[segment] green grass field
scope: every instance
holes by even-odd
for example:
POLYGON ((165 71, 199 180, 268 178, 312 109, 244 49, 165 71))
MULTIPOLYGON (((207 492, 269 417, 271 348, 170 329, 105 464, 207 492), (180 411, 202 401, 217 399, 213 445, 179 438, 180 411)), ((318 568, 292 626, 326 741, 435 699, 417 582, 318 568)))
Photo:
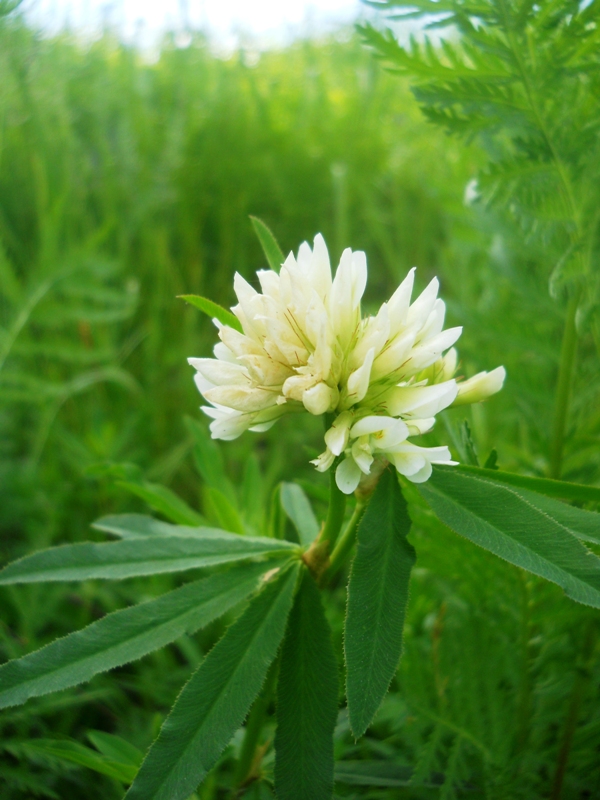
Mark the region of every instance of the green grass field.
MULTIPOLYGON (((448 412, 438 428, 465 461, 464 418, 482 464, 495 447, 500 468, 541 476, 548 472, 554 394, 565 305, 550 296, 544 254, 501 214, 465 201, 465 191, 484 159, 478 149, 442 134, 423 119, 405 80, 386 72, 351 30, 324 41, 302 41, 259 57, 240 51, 223 60, 200 35, 182 50, 167 36, 154 62, 107 34, 86 48, 68 36, 41 37, 11 16, 0 19, 0 557, 3 562, 49 545, 104 537, 89 526, 100 515, 149 510, 138 488, 148 482, 166 486, 211 520, 220 521, 210 491, 218 456, 210 448, 187 356, 209 355, 216 336, 210 323, 176 295, 196 292, 229 307, 235 270, 249 279, 265 264, 248 215, 266 220, 286 252, 322 231, 336 260, 345 246, 366 250, 370 272, 366 306, 379 307, 414 264, 419 289, 438 274, 452 324, 465 324, 459 346, 464 374, 505 364, 508 375, 504 391, 484 405, 448 412)), ((412 529, 418 560, 411 585, 404 656, 388 697, 367 735, 355 744, 342 710, 336 732, 337 796, 351 798, 479 798, 513 800, 600 798, 599 613, 568 600, 559 589, 495 558, 442 527, 423 505, 412 529)), ((204 631, 83 685, 0 714, 0 795, 7 800, 120 798, 124 784, 99 770, 96 756, 107 732, 145 752, 184 681, 234 617, 230 615, 204 631)), ((180 584, 178 576, 2 588, 0 595, 0 661, 23 655, 112 611, 180 584)), ((321 430, 316 421, 290 417, 266 434, 249 434, 218 447, 244 521, 260 533, 272 512, 265 504, 280 480, 308 479, 319 511, 326 481, 307 464, 319 451, 321 430)), ((599 326, 592 318, 581 339, 562 479, 600 485, 599 326)), ((227 798, 238 736, 196 797, 205 800, 227 798)), ((341 579, 328 612, 340 653, 345 594, 341 579)), ((256 784, 243 796, 257 800, 272 797, 266 784, 256 784)), ((263 763, 272 770, 272 750, 263 763)))

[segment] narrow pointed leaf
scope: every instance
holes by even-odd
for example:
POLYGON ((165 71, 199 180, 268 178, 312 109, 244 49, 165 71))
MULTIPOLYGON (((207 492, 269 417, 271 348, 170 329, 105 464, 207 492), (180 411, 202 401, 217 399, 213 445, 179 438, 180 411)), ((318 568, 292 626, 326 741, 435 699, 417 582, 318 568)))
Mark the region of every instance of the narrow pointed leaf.
POLYGON ((0 573, 0 584, 7 584, 67 580, 82 580, 96 578, 119 579, 135 576, 178 571, 208 566, 294 550, 294 544, 265 538, 242 537, 215 529, 203 529, 203 537, 151 537, 99 544, 85 543, 58 546, 25 557, 6 566, 0 573))
POLYGON ((102 517, 95 521, 91 527, 111 534, 123 539, 134 538, 144 538, 152 536, 169 536, 198 535, 198 528, 173 525, 146 515, 136 514, 123 514, 102 517))
POLYGON ((315 539, 319 531, 319 526, 311 505, 302 487, 294 483, 281 483, 281 503, 287 515, 297 529, 301 544, 308 547, 315 539))
POLYGON ((128 800, 185 800, 196 788, 216 762, 223 750, 243 721, 253 701, 259 692, 285 632, 286 621, 291 607, 298 573, 297 565, 266 586, 208 655, 182 691, 126 796, 128 800))
POLYGON ((600 502, 600 487, 590 486, 552 479, 529 476, 524 476, 514 473, 463 465, 459 465, 456 470, 481 477, 486 480, 503 483, 529 490, 550 497, 566 500, 600 502))
POLYGON ((221 323, 230 327, 241 333, 243 328, 235 315, 229 311, 213 301, 198 295, 180 295, 179 298, 187 302, 200 310, 212 319, 215 318, 221 323))
POLYGON ((30 698, 67 688, 88 680, 98 673, 112 669, 139 658, 173 641, 186 633, 192 633, 219 617, 246 597, 256 589, 263 574, 273 566, 274 562, 237 566, 226 572, 213 575, 186 585, 154 600, 112 613, 93 623, 84 629, 57 640, 30 654, 2 665, 0 669, 0 708, 23 703, 30 698))
POLYGON ((345 653, 347 672, 347 694, 350 724, 356 738, 363 734, 371 722, 383 698, 396 671, 401 654, 403 629, 411 571, 415 561, 414 549, 407 539, 411 524, 406 504, 395 474, 389 468, 383 474, 359 525, 357 534, 358 546, 350 577, 348 589, 348 608, 345 629, 345 653))
POLYGON ((250 216, 253 226, 268 262, 269 266, 273 271, 278 272, 285 259, 282 251, 274 235, 265 223, 257 217, 250 216))
POLYGON ((519 493, 519 489, 487 480, 466 472, 437 466, 428 482, 419 486, 419 490, 439 518, 453 530, 476 544, 509 562, 560 585, 569 597, 581 603, 600 608, 600 559, 586 548, 560 520, 551 518, 541 507, 537 507, 519 493))
POLYGON ((275 768, 275 786, 278 800, 330 800, 332 796, 334 762, 333 735, 337 717, 338 669, 331 639, 331 632, 323 610, 319 591, 311 575, 305 572, 291 612, 282 649, 277 695, 277 728, 275 740, 276 757, 275 768))
POLYGON ((167 487, 157 484, 146 482, 139 483, 124 481, 120 481, 116 484, 142 499, 153 509, 164 515, 167 519, 176 524, 198 526, 205 523, 203 517, 167 487))

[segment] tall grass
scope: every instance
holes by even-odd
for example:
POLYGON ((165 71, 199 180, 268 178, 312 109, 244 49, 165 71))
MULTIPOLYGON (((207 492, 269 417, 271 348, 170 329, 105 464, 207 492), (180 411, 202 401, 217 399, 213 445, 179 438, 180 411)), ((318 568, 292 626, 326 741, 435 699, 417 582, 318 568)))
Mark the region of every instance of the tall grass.
MULTIPOLYGON (((66 35, 43 38, 14 17, 0 21, 0 551, 3 560, 54 541, 88 538, 88 525, 99 514, 142 507, 113 481, 140 468, 147 478, 170 485, 195 505, 201 496, 183 414, 197 415, 199 401, 185 357, 208 354, 214 335, 210 325, 175 295, 200 292, 228 306, 232 301, 231 278, 236 269, 249 279, 264 262, 247 217, 251 212, 270 223, 286 251, 322 231, 336 258, 346 245, 367 250, 370 267, 370 303, 380 302, 415 263, 421 288, 433 274, 440 274, 452 319, 467 325, 460 350, 466 372, 506 364, 509 376, 504 396, 474 411, 470 423, 481 459, 497 447, 501 466, 542 473, 546 470, 551 409, 548 398, 556 370, 562 313, 545 291, 546 264, 498 218, 463 200, 480 157, 425 125, 403 83, 386 73, 352 35, 295 44, 259 55, 241 50, 221 59, 199 34, 182 50, 167 36, 155 62, 107 34, 87 47, 66 35)), ((419 564, 409 613, 407 654, 394 692, 371 735, 355 746, 340 720, 338 747, 345 756, 409 763, 435 789, 365 789, 369 797, 483 797, 543 797, 560 743, 572 687, 584 669, 583 699, 596 702, 591 661, 581 666, 574 641, 591 625, 585 610, 430 524, 426 515, 419 522, 419 564)), ((158 708, 166 708, 182 678, 216 637, 216 629, 200 639, 189 638, 113 678, 98 678, 88 690, 37 703, 7 717, 3 737, 8 797, 119 797, 117 786, 33 754, 20 741, 30 736, 68 735, 83 741, 90 727, 119 733, 143 748, 150 741, 158 708)), ((146 581, 115 589, 90 585, 2 593, 2 648, 6 657, 20 654, 152 590, 146 581)), ((259 453, 272 482, 305 469, 306 450, 318 446, 319 431, 285 420, 274 435, 260 438, 259 453)), ((598 718, 590 711, 576 737, 569 797, 596 797, 598 718)), ((569 445, 564 477, 598 481, 597 417, 569 445)), ((598 401, 593 338, 584 341, 576 405, 582 414, 598 401)), ((233 477, 239 477, 254 441, 249 437, 223 447, 233 477)), ((447 419, 460 448, 459 415, 447 419)))

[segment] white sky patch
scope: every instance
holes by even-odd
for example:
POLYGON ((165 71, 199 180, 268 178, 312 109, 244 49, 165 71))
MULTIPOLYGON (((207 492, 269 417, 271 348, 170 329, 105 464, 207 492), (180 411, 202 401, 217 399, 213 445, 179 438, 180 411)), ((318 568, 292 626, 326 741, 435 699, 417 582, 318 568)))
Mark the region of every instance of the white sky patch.
POLYGON ((126 39, 149 45, 167 31, 203 30, 221 44, 232 46, 249 41, 267 44, 283 43, 300 34, 317 35, 353 22, 365 13, 365 6, 358 0, 174 0, 56 0, 25 0, 24 7, 31 21, 51 33, 67 27, 74 31, 93 36, 106 27, 115 30, 126 39))

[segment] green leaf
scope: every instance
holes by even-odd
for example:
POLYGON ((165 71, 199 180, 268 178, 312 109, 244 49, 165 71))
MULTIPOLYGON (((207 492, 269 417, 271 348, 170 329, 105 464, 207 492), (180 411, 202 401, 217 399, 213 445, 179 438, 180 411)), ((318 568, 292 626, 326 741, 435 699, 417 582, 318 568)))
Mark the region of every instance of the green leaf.
POLYGON ((215 302, 201 296, 195 295, 181 295, 177 296, 200 310, 212 319, 215 318, 223 324, 228 326, 241 333, 244 333, 241 324, 235 315, 215 302))
POLYGON ((530 490, 550 497, 583 502, 589 501, 600 502, 600 487, 589 486, 557 480, 520 475, 495 469, 484 469, 476 467, 461 465, 455 468, 461 472, 481 477, 486 480, 495 481, 530 490))
POLYGON ((88 680, 97 674, 128 663, 168 644, 186 633, 192 633, 219 617, 255 590, 261 577, 274 563, 240 565, 228 571, 201 579, 170 592, 159 598, 109 614, 81 630, 59 639, 32 653, 0 666, 0 708, 23 703, 30 698, 61 690, 88 680))
POLYGON ((253 226, 268 262, 269 266, 273 271, 278 272, 285 260, 283 253, 278 243, 273 234, 266 224, 256 217, 251 215, 250 217, 253 226))
POLYGON ((115 762, 129 765, 135 768, 136 773, 143 759, 143 752, 119 736, 102 731, 92 730, 88 730, 86 735, 96 749, 105 757, 115 762))
POLYGON ((19 743, 20 748, 26 752, 35 753, 58 760, 76 764, 90 769, 101 774, 106 775, 123 783, 130 783, 135 776, 136 768, 130 764, 117 762, 107 758, 90 748, 72 740, 35 739, 19 743))
POLYGON ((415 562, 415 551, 407 539, 411 523, 404 498, 395 473, 389 469, 383 473, 359 526, 357 534, 358 546, 348 585, 348 607, 345 628, 345 654, 347 670, 347 693, 350 724, 356 739, 363 734, 371 722, 383 698, 396 671, 402 650, 402 637, 411 570, 415 562))
POLYGON ((305 571, 290 617, 282 649, 277 695, 277 727, 275 741, 276 758, 275 767, 275 786, 278 800, 330 800, 333 790, 333 773, 334 767, 333 734, 337 718, 338 669, 331 639, 331 632, 323 610, 319 591, 311 575, 305 571))
POLYGON ((196 528, 171 525, 146 515, 136 514, 123 514, 102 517, 91 524, 92 528, 106 532, 124 539, 133 538, 144 538, 152 536, 183 536, 185 531, 189 531, 189 535, 197 536, 200 529, 196 528))
MULTIPOLYGON (((210 507, 219 526, 225 530, 243 535, 245 531, 242 521, 236 509, 224 494, 218 489, 210 487, 205 491, 205 501, 210 507)), ((205 512, 210 516, 208 509, 205 507, 205 512)))
POLYGON ((584 547, 560 521, 556 520, 521 496, 515 488, 449 467, 436 466, 428 482, 417 487, 442 522, 464 537, 509 562, 560 585, 569 597, 581 603, 600 608, 600 559, 584 547))
POLYGON ((293 598, 299 567, 295 566, 267 585, 208 655, 182 691, 126 796, 128 800, 186 800, 214 765, 225 747, 242 723, 254 699, 259 692, 282 639, 293 598))
POLYGON ((198 526, 204 523, 204 518, 177 495, 165 486, 147 482, 138 483, 126 481, 118 481, 117 485, 141 498, 152 508, 162 514, 172 522, 183 525, 198 526))
POLYGON ((211 437, 205 426, 192 417, 185 417, 185 424, 194 441, 194 461, 200 475, 205 483, 210 487, 218 489, 225 494, 232 503, 236 504, 236 497, 235 490, 227 475, 221 449, 211 437))
POLYGON ((358 761, 339 761, 335 768, 335 781, 339 783, 357 786, 382 787, 403 787, 416 786, 411 780, 412 769, 404 765, 393 764, 388 761, 362 760, 358 761))
POLYGON ((202 538, 184 536, 138 539, 132 539, 102 544, 88 543, 61 546, 38 552, 11 563, 0 572, 0 584, 25 583, 66 580, 82 580, 94 578, 121 579, 133 576, 164 573, 209 566, 294 550, 294 545, 283 541, 264 538, 242 537, 216 529, 202 529, 202 538))
POLYGON ((319 531, 319 526, 311 505, 301 486, 294 483, 281 483, 281 504, 287 515, 297 529, 300 539, 301 544, 308 547, 315 539, 319 531))

